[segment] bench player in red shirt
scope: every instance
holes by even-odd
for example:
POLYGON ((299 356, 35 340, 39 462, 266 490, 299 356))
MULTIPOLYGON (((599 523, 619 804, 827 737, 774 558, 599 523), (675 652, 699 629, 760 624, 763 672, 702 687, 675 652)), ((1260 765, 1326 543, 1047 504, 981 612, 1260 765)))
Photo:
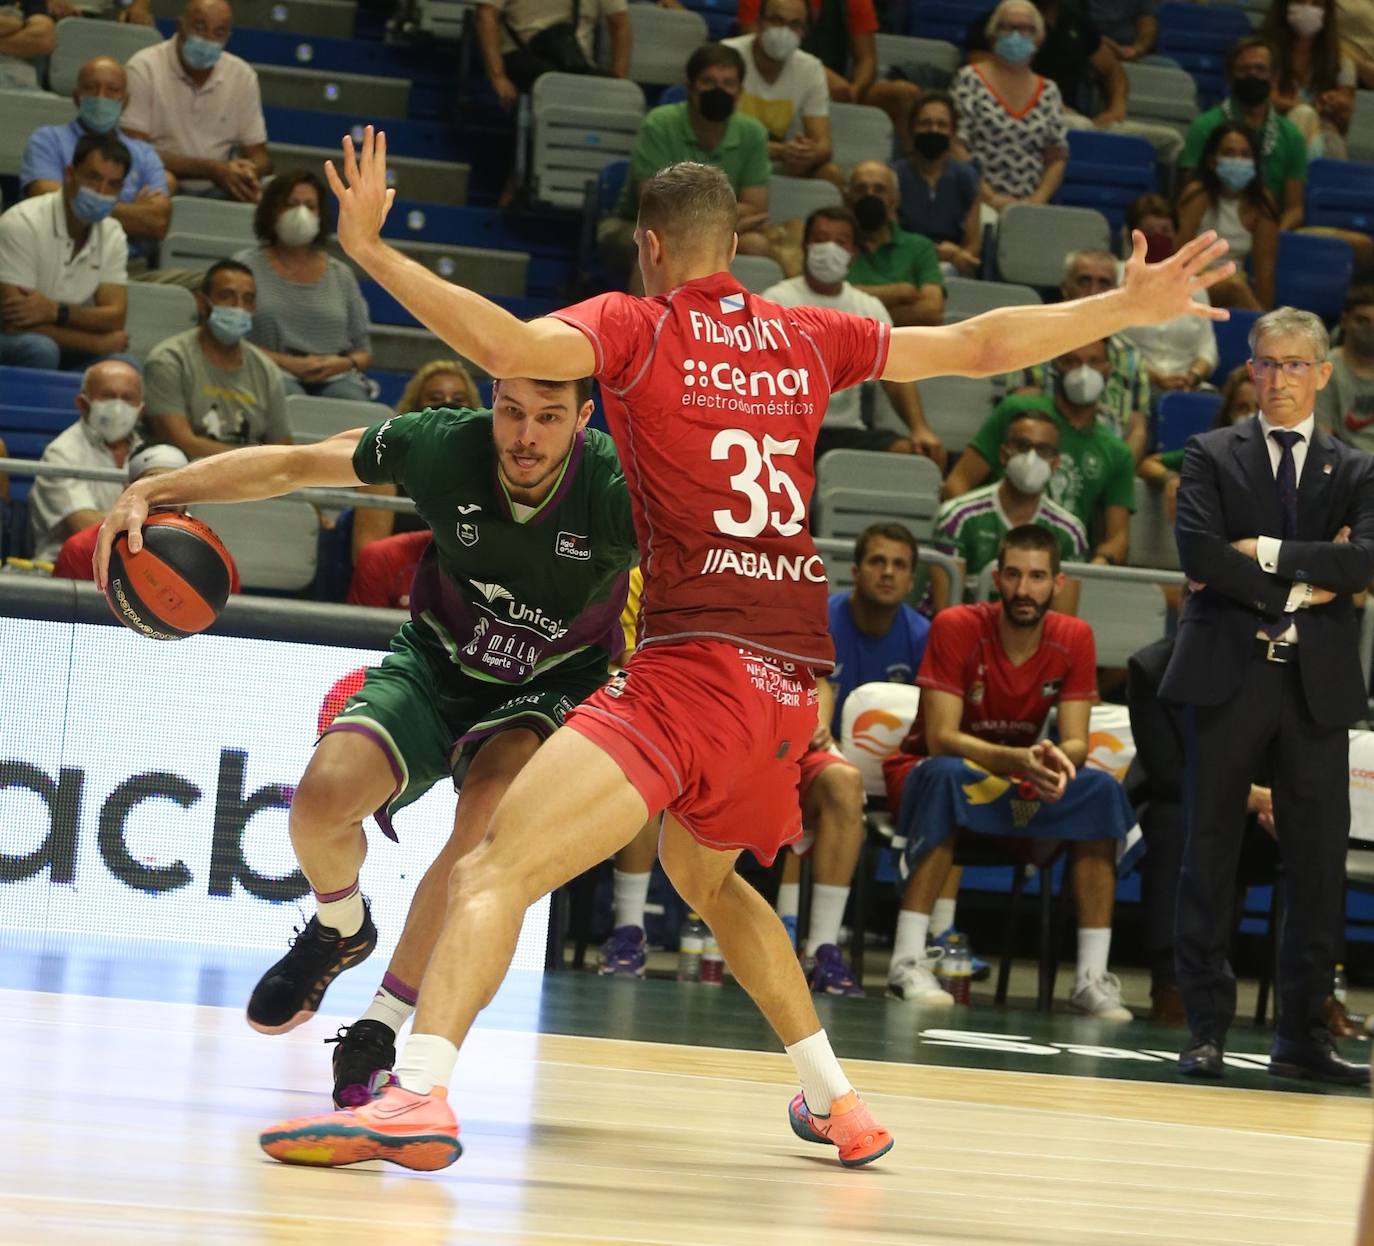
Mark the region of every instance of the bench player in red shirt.
POLYGON ((586 701, 523 769, 493 815, 485 842, 454 869, 445 924, 421 986, 417 1019, 388 1087, 357 1110, 286 1121, 263 1132, 262 1148, 282 1161, 334 1165, 382 1157, 415 1169, 444 1167, 462 1153, 446 1093, 460 1044, 506 973, 527 906, 629 843, 651 814, 667 809, 659 856, 677 890, 712 928, 731 970, 773 1026, 795 1064, 802 1087, 789 1112, 793 1132, 805 1140, 837 1146, 841 1163, 862 1165, 885 1153, 893 1141, 857 1096, 835 1060, 786 932, 767 902, 734 872, 737 853, 747 847, 765 863, 800 834, 796 768, 817 720, 814 676, 832 665, 824 567, 808 535, 806 505, 814 487, 813 443, 832 390, 873 378, 908 381, 943 373, 982 376, 1015 370, 1134 324, 1159 323, 1185 312, 1225 318, 1191 296, 1230 273, 1224 243, 1207 233, 1161 264, 1146 265, 1139 233, 1121 288, 1088 299, 1046 307, 1002 309, 954 326, 900 330, 826 309, 781 307, 749 293, 729 274, 738 206, 720 170, 693 164, 672 165, 644 184, 636 236, 647 297, 612 293, 529 323, 414 263, 381 241, 380 229, 395 193, 386 187, 385 138, 366 129, 359 155, 344 139, 344 177, 325 166, 340 207, 337 233, 346 251, 434 333, 492 375, 596 376, 629 486, 645 581, 640 645, 626 674, 586 701))

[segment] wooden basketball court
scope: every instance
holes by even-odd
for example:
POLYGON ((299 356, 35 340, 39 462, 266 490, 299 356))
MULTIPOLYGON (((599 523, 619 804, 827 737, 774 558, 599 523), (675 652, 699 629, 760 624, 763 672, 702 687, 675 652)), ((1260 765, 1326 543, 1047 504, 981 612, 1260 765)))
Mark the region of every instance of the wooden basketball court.
POLYGON ((283 1167, 259 1153, 256 1132, 274 1119, 321 1109, 328 1092, 329 1017, 270 1040, 247 1029, 239 1008, 0 989, 0 1065, 7 1073, 0 1123, 5 1161, 0 1166, 0 1241, 7 1243, 496 1243, 833 1244, 1114 1243, 1336 1243, 1350 1241, 1372 1119, 1368 1099, 1235 1086, 1209 1087, 1047 1073, 846 1059, 848 1071, 897 1138, 893 1152, 871 1168, 846 1172, 827 1149, 796 1141, 785 1122, 794 1079, 785 1056, 764 1051, 487 1028, 475 1030, 452 1091, 467 1152, 443 1173, 418 1175, 377 1163, 336 1171, 283 1167))

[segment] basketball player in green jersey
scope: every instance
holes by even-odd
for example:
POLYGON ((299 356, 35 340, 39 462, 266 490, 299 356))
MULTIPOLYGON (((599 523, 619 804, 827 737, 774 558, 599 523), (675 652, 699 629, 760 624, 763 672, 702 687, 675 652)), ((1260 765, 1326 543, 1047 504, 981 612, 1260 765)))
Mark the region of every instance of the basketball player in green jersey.
POLYGON ((392 814, 450 776, 462 792, 452 836, 420 882, 384 983, 361 1021, 340 1031, 334 1057, 336 1102, 366 1101, 370 1076, 393 1065, 395 1033, 407 1017, 443 919, 452 863, 481 840, 491 813, 517 772, 572 708, 606 682, 608 658, 624 648, 618 620, 637 550, 627 490, 612 440, 587 426, 591 380, 548 382, 518 377, 497 382, 491 411, 440 409, 402 415, 310 445, 256 447, 230 451, 129 487, 103 523, 94 561, 97 585, 104 586, 112 540, 127 529, 131 550, 141 547, 141 526, 151 507, 270 498, 302 487, 394 483, 403 487, 435 535, 415 574, 410 619, 395 635, 389 653, 325 730, 291 802, 290 833, 297 858, 314 892, 318 910, 284 957, 263 974, 247 1006, 248 1023, 263 1033, 285 1033, 313 1016, 330 981, 373 951, 378 935, 358 883, 367 845, 360 823, 370 813, 393 840, 392 814))

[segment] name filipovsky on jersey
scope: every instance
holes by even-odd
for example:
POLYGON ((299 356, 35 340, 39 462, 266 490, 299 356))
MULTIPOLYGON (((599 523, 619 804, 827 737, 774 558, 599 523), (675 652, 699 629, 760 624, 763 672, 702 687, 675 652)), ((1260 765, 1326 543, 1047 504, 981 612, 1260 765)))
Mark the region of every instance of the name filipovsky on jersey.
POLYGON ((781 318, 762 318, 754 315, 749 321, 736 324, 722 323, 697 310, 690 310, 689 317, 694 339, 698 341, 729 346, 743 353, 790 348, 792 344, 784 322, 781 318))
POLYGON ((760 580, 827 583, 825 565, 819 555, 773 555, 755 550, 716 547, 708 550, 698 575, 718 575, 731 574, 745 578, 760 580))

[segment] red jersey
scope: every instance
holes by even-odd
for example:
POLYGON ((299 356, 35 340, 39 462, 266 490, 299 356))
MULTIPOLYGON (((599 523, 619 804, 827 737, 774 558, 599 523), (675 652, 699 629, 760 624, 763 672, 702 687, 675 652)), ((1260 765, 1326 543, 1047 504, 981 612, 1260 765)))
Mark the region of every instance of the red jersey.
MULTIPOLYGON (((873 0, 846 0, 845 10, 848 30, 851 36, 875 33, 879 30, 879 22, 873 0)), ((736 15, 737 23, 742 30, 752 30, 757 26, 762 0, 739 0, 736 15)), ((822 0, 810 0, 810 7, 813 20, 819 18, 823 5, 822 0)))
POLYGON ((747 292, 733 276, 719 272, 652 299, 609 293, 553 314, 586 334, 594 349, 605 412, 629 488, 645 579, 640 644, 717 639, 826 671, 833 665, 833 648, 827 628, 827 579, 809 533, 807 506, 815 487, 814 441, 833 391, 879 377, 886 362, 891 333, 888 324, 818 307, 785 308, 747 292))
MULTIPOLYGON (((999 602, 949 607, 934 616, 916 684, 961 697, 964 707, 959 730, 988 742, 1013 747, 1026 747, 1038 740, 1051 707, 1062 701, 1096 700, 1095 645, 1091 627, 1080 619, 1052 611, 1045 615, 1040 647, 1019 667, 1010 663, 997 632, 1003 605, 999 602)), ((890 798, 899 797, 908 770, 927 754, 923 700, 914 722, 898 751, 883 763, 890 798)))
MULTIPOLYGON (((64 541, 54 566, 53 578, 90 581, 94 579, 92 561, 96 548, 100 524, 94 524, 72 535, 64 541)), ((242 591, 236 567, 231 557, 229 561, 230 583, 230 592, 236 594, 242 591)))
POLYGON ((359 553, 351 577, 346 604, 385 608, 408 608, 412 582, 423 553, 433 538, 432 530, 424 529, 397 534, 368 542, 359 553))

